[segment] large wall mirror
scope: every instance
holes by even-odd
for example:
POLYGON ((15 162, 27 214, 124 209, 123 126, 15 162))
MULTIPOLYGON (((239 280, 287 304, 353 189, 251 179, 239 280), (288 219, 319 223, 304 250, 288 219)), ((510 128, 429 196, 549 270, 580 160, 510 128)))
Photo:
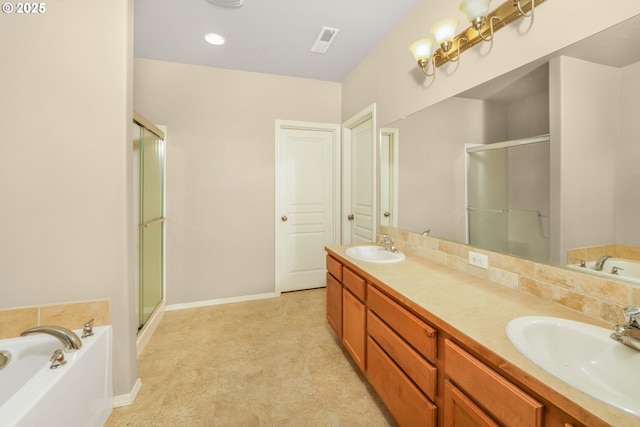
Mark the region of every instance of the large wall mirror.
POLYGON ((640 246, 640 140, 640 104, 636 101, 640 93, 640 15, 548 56, 456 96, 382 127, 386 153, 390 134, 395 146, 382 167, 386 176, 395 170, 397 186, 382 184, 381 197, 387 204, 379 212, 392 212, 386 217, 381 217, 381 224, 449 240, 473 244, 474 225, 495 222, 498 231, 481 228, 490 240, 504 233, 508 236, 504 247, 478 246, 556 265, 565 265, 572 260, 566 255, 569 249, 615 244, 640 246), (519 224, 520 230, 512 230, 497 218, 502 213, 514 214, 507 224, 519 224), (547 250, 542 252, 531 249, 534 239, 547 250), (469 186, 467 174, 474 175, 469 186))

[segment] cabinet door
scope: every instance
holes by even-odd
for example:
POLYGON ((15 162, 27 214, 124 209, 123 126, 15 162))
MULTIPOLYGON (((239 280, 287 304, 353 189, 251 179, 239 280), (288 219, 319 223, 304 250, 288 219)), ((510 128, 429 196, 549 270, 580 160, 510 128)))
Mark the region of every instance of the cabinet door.
POLYGON ((334 278, 331 274, 327 273, 326 288, 326 310, 328 323, 340 339, 342 338, 342 314, 343 310, 342 305, 342 284, 334 278))
POLYGON ((366 306, 361 302, 350 292, 345 287, 343 290, 343 320, 343 344, 361 370, 365 372, 366 338, 366 306))
POLYGON ((444 427, 499 427, 499 425, 495 422, 456 387, 447 380, 445 380, 444 397, 444 427))

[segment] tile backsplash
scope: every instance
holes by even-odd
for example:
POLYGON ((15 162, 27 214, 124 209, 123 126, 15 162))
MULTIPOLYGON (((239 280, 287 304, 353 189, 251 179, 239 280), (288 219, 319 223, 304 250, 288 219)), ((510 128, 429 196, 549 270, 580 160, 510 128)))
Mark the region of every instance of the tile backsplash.
POLYGON ((52 324, 70 329, 80 329, 89 319, 94 319, 94 326, 110 325, 110 305, 109 300, 86 301, 6 309, 0 311, 0 339, 19 336, 22 331, 35 326, 52 324))
MULTIPOLYGON (((640 287, 591 275, 573 271, 568 269, 535 262, 516 257, 471 247, 465 244, 453 242, 389 227, 381 227, 380 233, 389 233, 398 249, 451 267, 491 281, 510 288, 561 304, 589 316, 612 324, 624 322, 621 309, 627 305, 640 305, 640 287), (469 250, 487 255, 489 268, 483 269, 468 264, 469 250)), ((588 253, 597 260, 599 251, 607 250, 609 254, 631 258, 630 254, 637 253, 640 260, 640 251, 636 252, 633 247, 615 245, 592 250, 588 253)), ((577 259, 592 260, 586 256, 586 247, 584 259, 575 255, 577 259)))

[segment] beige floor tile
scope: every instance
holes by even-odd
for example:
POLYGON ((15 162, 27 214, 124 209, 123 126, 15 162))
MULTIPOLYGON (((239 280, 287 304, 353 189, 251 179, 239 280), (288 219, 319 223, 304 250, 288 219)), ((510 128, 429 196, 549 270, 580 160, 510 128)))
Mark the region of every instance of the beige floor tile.
POLYGON ((251 427, 321 427, 396 426, 388 412, 344 350, 327 324, 325 312, 325 288, 314 290, 286 293, 277 298, 168 312, 140 357, 138 371, 144 385, 132 406, 114 409, 106 427, 133 426, 148 427, 180 426, 251 427))

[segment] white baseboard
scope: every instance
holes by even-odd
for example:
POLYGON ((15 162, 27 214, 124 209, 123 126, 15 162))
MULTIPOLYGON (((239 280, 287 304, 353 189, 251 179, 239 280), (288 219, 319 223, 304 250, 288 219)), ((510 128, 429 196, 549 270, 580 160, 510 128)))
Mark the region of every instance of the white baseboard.
POLYGON ((176 304, 166 305, 166 311, 170 311, 210 306, 241 302, 264 299, 279 297, 280 293, 265 293, 263 294, 259 294, 236 297, 232 297, 212 300, 199 301, 190 303, 176 304))
POLYGON ((142 385, 142 382, 140 378, 138 378, 135 383, 130 393, 116 396, 114 396, 113 401, 113 407, 119 407, 131 405, 134 401, 142 385))

